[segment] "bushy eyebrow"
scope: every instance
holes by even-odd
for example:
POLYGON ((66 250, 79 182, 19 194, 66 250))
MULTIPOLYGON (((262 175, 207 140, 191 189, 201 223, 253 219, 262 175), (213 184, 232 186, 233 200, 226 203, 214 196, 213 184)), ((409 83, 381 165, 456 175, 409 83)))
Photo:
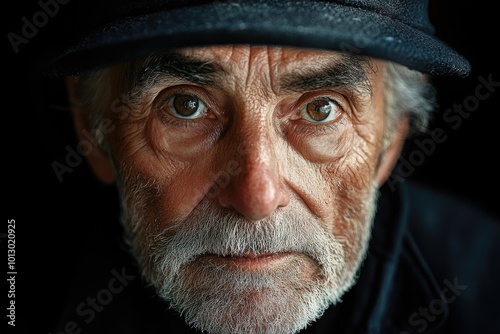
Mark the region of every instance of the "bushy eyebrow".
POLYGON ((296 92, 310 91, 327 88, 341 88, 352 94, 372 94, 372 86, 367 74, 367 71, 372 69, 370 60, 366 57, 355 55, 346 55, 325 65, 299 68, 291 73, 283 76, 280 80, 280 88, 285 91, 296 92))
POLYGON ((221 76, 225 72, 222 67, 213 62, 190 57, 174 51, 169 52, 154 54, 147 57, 135 60, 129 63, 128 74, 129 72, 128 85, 128 90, 133 94, 143 92, 166 80, 181 80, 201 85, 213 85, 221 76))
MULTIPOLYGON (((135 60, 128 64, 128 91, 133 96, 138 96, 166 80, 180 80, 200 85, 222 85, 223 77, 229 74, 223 67, 215 62, 191 57, 175 51, 170 51, 151 55, 147 57, 135 60)), ((287 92, 300 92, 331 88, 341 88, 352 94, 371 94, 372 88, 366 70, 370 68, 370 62, 368 58, 356 55, 344 55, 340 57, 335 57, 331 61, 320 65, 314 64, 298 67, 290 73, 283 75, 278 81, 280 91, 287 92)))

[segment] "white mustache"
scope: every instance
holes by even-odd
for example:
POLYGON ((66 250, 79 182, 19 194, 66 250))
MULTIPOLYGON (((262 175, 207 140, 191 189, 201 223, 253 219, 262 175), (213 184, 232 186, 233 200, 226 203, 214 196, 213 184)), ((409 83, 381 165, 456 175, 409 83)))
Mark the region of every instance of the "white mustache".
POLYGON ((211 209, 206 206, 200 210, 201 214, 193 214, 180 224, 176 224, 176 231, 167 230, 155 237, 155 256, 153 262, 158 264, 157 269, 163 271, 166 277, 172 277, 166 273, 177 273, 181 266, 187 264, 200 256, 210 254, 221 256, 244 256, 250 254, 256 256, 264 254, 289 252, 303 254, 315 260, 324 272, 326 277, 336 277, 340 274, 333 271, 344 267, 344 251, 340 242, 328 233, 317 219, 311 216, 304 217, 304 213, 297 210, 278 210, 268 219, 252 222, 232 212, 211 209))

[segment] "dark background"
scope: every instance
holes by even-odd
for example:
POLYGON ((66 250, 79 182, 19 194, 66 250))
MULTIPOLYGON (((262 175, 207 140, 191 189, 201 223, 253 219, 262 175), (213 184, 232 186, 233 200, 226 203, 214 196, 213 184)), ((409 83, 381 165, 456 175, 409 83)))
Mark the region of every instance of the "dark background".
MULTIPOLYGON (((36 68, 38 54, 50 47, 62 47, 67 41, 67 31, 61 27, 70 22, 74 3, 60 5, 59 12, 25 45, 21 45, 19 53, 15 54, 7 38, 9 32, 20 33, 23 16, 30 17, 41 9, 36 1, 24 1, 4 6, 4 62, 2 120, 4 140, 3 171, 5 178, 2 210, 4 219, 0 232, 2 254, 6 254, 6 227, 8 219, 16 219, 16 266, 18 274, 16 281, 16 328, 18 333, 48 333, 48 326, 62 306, 62 294, 72 273, 72 259, 78 255, 78 244, 88 235, 95 232, 95 225, 116 220, 117 206, 114 187, 101 185, 94 178, 85 162, 76 167, 73 172, 64 174, 64 182, 59 182, 51 166, 54 161, 64 162, 67 153, 66 146, 75 148, 77 144, 61 81, 41 77, 36 68)), ((435 151, 406 179, 423 183, 467 200, 494 215, 500 216, 500 209, 498 191, 500 184, 498 156, 500 116, 499 89, 481 104, 455 131, 438 116, 430 125, 431 129, 441 127, 447 136, 446 142, 436 145, 435 151)), ((486 78, 491 75, 494 81, 500 82, 498 42, 498 19, 492 2, 483 1, 448 0, 444 1, 431 1, 431 18, 439 37, 472 62, 473 70, 469 78, 438 78, 434 80, 439 92, 439 109, 443 111, 475 94, 479 76, 486 78)), ((409 142, 406 153, 416 148, 409 142)), ((6 286, 0 293, 4 297, 7 290, 6 286)), ((3 323, 8 320, 2 315, 3 323)))

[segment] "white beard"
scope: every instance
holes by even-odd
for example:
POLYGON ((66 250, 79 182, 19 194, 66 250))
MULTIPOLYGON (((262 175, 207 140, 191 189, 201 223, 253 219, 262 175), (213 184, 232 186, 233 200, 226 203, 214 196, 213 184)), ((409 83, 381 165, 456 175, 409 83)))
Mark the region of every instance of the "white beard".
POLYGON ((338 218, 349 228, 348 235, 336 236, 305 208, 291 202, 287 207, 279 209, 268 219, 255 222, 247 220, 235 212, 213 207, 204 202, 184 220, 169 224, 144 221, 147 199, 141 197, 137 191, 130 192, 134 197, 127 197, 122 190, 123 221, 133 253, 142 268, 144 277, 153 284, 159 295, 170 303, 171 307, 180 312, 188 324, 202 331, 221 334, 284 333, 296 333, 321 316, 329 306, 338 302, 343 294, 355 283, 357 271, 365 257, 378 197, 377 185, 373 184, 371 189, 355 203, 350 203, 348 213, 338 218), (207 254, 222 256, 241 256, 250 252, 257 254, 291 252, 284 266, 251 271, 228 265, 207 254), (127 202, 136 204, 131 210, 126 206, 127 202), (157 228, 165 225, 171 226, 166 229, 157 228))

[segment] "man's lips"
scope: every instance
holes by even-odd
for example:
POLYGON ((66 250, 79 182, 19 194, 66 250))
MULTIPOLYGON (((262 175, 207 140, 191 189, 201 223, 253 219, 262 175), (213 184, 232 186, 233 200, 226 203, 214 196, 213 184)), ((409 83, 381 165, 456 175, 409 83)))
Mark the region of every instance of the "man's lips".
POLYGON ((253 270, 264 269, 270 266, 277 266, 288 258, 293 254, 290 252, 268 253, 259 253, 247 252, 249 253, 234 255, 228 255, 206 254, 201 257, 211 261, 215 261, 228 266, 232 267, 236 267, 242 269, 253 270))

